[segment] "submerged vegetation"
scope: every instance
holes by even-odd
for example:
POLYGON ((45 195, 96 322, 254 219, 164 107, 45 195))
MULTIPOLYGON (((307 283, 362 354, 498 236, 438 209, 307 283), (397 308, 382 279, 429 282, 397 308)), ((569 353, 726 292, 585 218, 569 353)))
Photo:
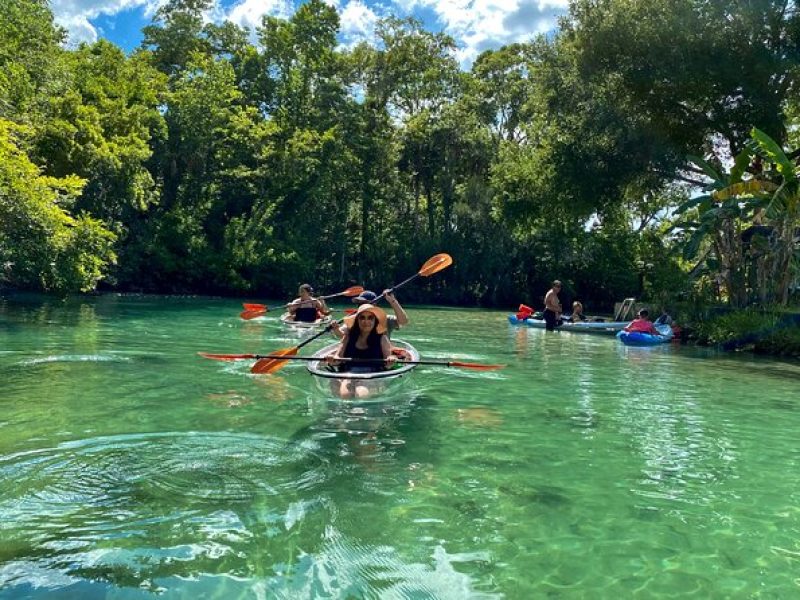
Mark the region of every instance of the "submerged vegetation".
MULTIPOLYGON (((232 23, 210 24, 202 18, 211 0, 170 0, 156 12, 139 49, 129 55, 105 40, 68 49, 45 0, 8 0, 0 17, 0 284, 47 291, 86 291, 95 288, 143 291, 286 295, 304 280, 326 290, 347 283, 386 283, 415 268, 420 259, 443 250, 455 257, 454 268, 424 293, 427 301, 490 305, 539 304, 551 278, 563 280, 566 303, 579 297, 590 311, 607 311, 621 298, 632 295, 658 306, 727 304, 736 308, 790 305, 798 287, 800 203, 797 162, 800 124, 800 14, 794 1, 575 0, 554 34, 482 53, 466 71, 457 63, 454 41, 444 33, 431 33, 415 20, 390 17, 377 24, 376 43, 347 48, 338 45, 339 15, 321 0, 304 2, 289 20, 265 16, 255 38, 232 23)), ((708 329, 707 341, 723 339, 708 329)))

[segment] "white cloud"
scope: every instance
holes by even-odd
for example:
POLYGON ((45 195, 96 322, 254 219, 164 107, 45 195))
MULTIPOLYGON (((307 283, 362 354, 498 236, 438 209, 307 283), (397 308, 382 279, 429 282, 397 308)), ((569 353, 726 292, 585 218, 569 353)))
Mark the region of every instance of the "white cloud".
POLYGON ((454 38, 459 46, 458 57, 462 64, 466 66, 481 52, 487 49, 500 47, 505 44, 528 40, 536 34, 547 32, 556 26, 558 16, 566 12, 569 0, 393 0, 393 5, 406 14, 412 14, 417 8, 426 8, 434 13, 443 30, 454 38))
POLYGON ((343 8, 339 8, 340 18, 340 30, 345 45, 352 46, 364 40, 371 42, 374 41, 375 24, 381 18, 371 8, 367 6, 360 0, 350 0, 343 8))
POLYGON ((232 7, 227 13, 226 18, 236 24, 249 29, 253 31, 261 25, 262 17, 264 14, 285 18, 289 17, 293 14, 294 9, 292 0, 243 0, 232 7))
POLYGON ((149 9, 160 0, 51 0, 51 6, 56 22, 68 30, 70 43, 93 42, 98 39, 98 32, 89 20, 102 15, 113 16, 120 12, 134 8, 143 7, 149 9))
MULTIPOLYGON (((466 68, 480 52, 510 43, 529 40, 533 35, 554 29, 558 15, 566 13, 568 0, 328 0, 339 12, 341 20, 341 40, 344 45, 351 46, 362 40, 373 41, 375 22, 385 14, 395 12, 402 15, 419 14, 418 10, 424 10, 426 15, 434 14, 439 27, 454 38, 459 46, 458 58, 466 68)), ((167 0, 52 0, 51 5, 57 22, 68 30, 71 42, 94 42, 99 34, 90 21, 102 15, 110 17, 130 9, 143 8, 146 17, 150 17, 167 0)), ((227 19, 254 32, 265 14, 286 18, 290 17, 301 0, 232 0, 217 0, 205 19, 217 22, 227 19)))

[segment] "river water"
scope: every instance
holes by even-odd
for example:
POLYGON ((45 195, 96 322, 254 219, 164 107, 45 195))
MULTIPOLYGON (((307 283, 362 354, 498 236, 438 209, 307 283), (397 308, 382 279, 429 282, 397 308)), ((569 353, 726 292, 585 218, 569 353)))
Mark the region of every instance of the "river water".
MULTIPOLYGON (((60 300, 15 296, 0 300, 0 598, 353 598, 788 598, 800 595, 800 365, 668 344, 652 348, 626 348, 612 337, 513 328, 500 311, 408 308, 413 323, 395 336, 414 344, 424 359, 506 364, 506 369, 489 372, 421 365, 397 388, 368 403, 342 403, 318 388, 300 360, 269 376, 250 376, 251 361, 217 362, 197 357, 197 352, 263 353, 295 345, 301 338, 282 329, 276 312, 263 319, 242 322, 235 299, 106 296, 60 300)), ((328 335, 300 350, 305 355, 333 340, 328 335)))

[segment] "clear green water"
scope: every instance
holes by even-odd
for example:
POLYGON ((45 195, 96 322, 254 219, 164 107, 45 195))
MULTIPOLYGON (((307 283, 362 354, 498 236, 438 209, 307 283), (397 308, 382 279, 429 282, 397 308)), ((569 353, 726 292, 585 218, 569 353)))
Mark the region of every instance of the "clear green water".
POLYGON ((106 297, 64 302, 0 299, 0 598, 402 598, 788 598, 800 595, 800 365, 727 356, 684 347, 624 348, 614 338, 511 328, 500 311, 409 309, 413 325, 401 333, 426 357, 507 363, 506 370, 490 373, 422 366, 383 402, 349 406, 329 400, 314 384, 302 363, 294 363, 274 376, 253 378, 248 363, 215 363, 195 356, 197 351, 262 352, 293 345, 274 317, 258 322, 240 322, 236 300, 106 297))

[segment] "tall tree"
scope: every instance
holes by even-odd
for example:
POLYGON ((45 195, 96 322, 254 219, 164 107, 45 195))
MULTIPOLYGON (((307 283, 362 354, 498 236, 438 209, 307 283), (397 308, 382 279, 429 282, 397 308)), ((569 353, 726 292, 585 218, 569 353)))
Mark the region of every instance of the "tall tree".
POLYGON ((577 0, 571 4, 569 16, 562 24, 565 35, 576 50, 581 74, 588 81, 615 80, 619 85, 618 101, 627 108, 648 116, 649 126, 685 156, 701 147, 715 153, 727 147, 731 156, 737 154, 749 137, 750 128, 755 124, 782 143, 786 138, 784 110, 786 98, 795 93, 800 72, 800 15, 794 0, 653 0, 645 3, 635 0, 577 0))

